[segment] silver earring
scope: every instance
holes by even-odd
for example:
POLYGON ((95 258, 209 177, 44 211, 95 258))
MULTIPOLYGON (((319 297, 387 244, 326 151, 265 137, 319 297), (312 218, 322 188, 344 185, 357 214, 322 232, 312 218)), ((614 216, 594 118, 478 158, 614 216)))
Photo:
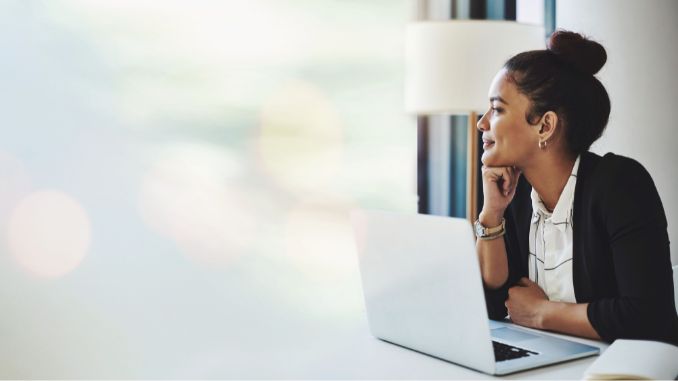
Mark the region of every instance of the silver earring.
POLYGON ((545 149, 547 146, 547 141, 545 140, 543 141, 539 141, 539 143, 538 144, 540 149, 545 149))

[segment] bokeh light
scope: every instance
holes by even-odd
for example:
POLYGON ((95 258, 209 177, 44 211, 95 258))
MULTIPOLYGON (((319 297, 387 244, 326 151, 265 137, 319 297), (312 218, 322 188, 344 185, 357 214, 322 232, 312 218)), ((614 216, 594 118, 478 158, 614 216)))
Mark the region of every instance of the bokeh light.
POLYGON ((292 80, 287 82, 271 94, 264 104, 260 114, 259 158, 266 173, 285 189, 295 194, 306 195, 333 188, 337 183, 337 177, 341 169, 343 145, 341 120, 331 101, 321 89, 309 82, 300 80, 292 80))
POLYGON ((8 225, 8 244, 11 253, 21 267, 38 276, 52 278, 63 276, 74 270, 85 257, 91 241, 91 224, 85 209, 74 199, 68 195, 58 190, 42 190, 30 194, 21 200, 11 213, 8 225))

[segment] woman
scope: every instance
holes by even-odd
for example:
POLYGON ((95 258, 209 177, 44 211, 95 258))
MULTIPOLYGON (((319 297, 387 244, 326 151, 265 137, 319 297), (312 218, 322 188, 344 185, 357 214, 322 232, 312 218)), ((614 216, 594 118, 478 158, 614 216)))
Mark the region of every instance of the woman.
POLYGON ((602 157, 587 151, 592 143, 600 137, 608 121, 610 102, 606 90, 594 76, 606 62, 606 53, 601 45, 572 32, 557 31, 550 37, 547 49, 521 53, 509 59, 494 79, 489 92, 490 108, 477 125, 483 139, 482 171, 484 204, 476 224, 477 244, 489 315, 493 319, 503 319, 508 314, 516 324, 611 342, 618 338, 649 339, 678 344, 678 318, 675 307, 666 218, 660 198, 648 172, 637 161, 609 153, 602 157))

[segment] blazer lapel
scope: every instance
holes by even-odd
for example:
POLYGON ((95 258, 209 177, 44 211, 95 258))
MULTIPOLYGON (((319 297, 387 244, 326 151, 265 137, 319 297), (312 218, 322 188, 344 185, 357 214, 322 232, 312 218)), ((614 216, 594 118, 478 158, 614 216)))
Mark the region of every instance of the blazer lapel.
POLYGON ((586 261, 584 242, 587 238, 587 225, 591 221, 586 221, 587 211, 586 209, 590 207, 587 202, 591 195, 591 175, 600 158, 600 156, 590 152, 586 152, 581 155, 579 170, 578 171, 573 204, 573 260, 572 258, 573 284, 575 293, 575 297, 578 302, 586 302, 592 293, 592 286, 590 280, 589 267, 586 261))

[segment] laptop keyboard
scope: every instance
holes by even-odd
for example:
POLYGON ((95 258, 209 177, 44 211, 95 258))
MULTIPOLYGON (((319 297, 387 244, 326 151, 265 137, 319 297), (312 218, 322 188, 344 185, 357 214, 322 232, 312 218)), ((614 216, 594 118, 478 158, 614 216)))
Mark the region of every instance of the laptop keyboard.
POLYGON ((532 355, 536 355, 539 353, 501 343, 500 342, 492 341, 494 349, 495 359, 497 362, 515 359, 532 355))

